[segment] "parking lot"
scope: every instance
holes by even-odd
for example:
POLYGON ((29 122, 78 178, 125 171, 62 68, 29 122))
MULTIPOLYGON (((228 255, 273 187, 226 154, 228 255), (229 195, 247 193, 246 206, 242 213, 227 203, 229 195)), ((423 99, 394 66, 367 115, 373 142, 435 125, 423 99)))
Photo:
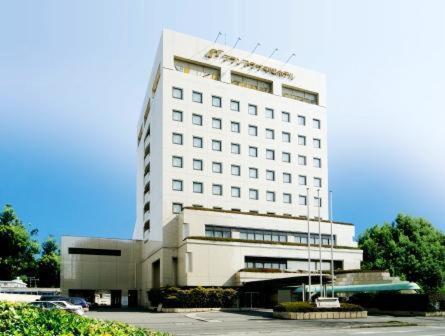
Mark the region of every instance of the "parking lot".
POLYGON ((270 310, 259 310, 245 312, 212 312, 183 314, 179 313, 158 313, 121 311, 89 312, 86 316, 107 320, 115 320, 125 322, 140 327, 160 330, 169 332, 175 335, 294 335, 342 335, 346 336, 393 335, 412 336, 416 335, 433 336, 445 336, 445 317, 407 317, 371 316, 366 319, 346 320, 282 320, 272 318, 270 310), (406 324, 418 324, 415 326, 406 324))

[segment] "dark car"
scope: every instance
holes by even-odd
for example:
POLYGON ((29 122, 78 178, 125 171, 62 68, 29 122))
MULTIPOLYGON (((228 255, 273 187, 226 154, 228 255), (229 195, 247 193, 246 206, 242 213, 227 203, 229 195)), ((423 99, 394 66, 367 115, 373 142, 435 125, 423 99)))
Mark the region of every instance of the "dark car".
POLYGON ((74 305, 78 305, 82 307, 84 311, 88 311, 89 309, 89 305, 86 300, 80 297, 71 297, 61 296, 49 295, 45 295, 41 297, 40 301, 63 301, 68 302, 74 305))

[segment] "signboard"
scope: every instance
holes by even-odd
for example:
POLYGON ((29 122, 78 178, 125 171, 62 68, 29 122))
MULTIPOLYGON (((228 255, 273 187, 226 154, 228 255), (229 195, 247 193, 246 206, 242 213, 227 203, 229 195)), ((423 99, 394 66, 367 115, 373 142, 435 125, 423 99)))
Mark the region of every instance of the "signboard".
POLYGON ((121 304, 123 307, 127 307, 128 305, 128 296, 124 295, 121 298, 121 304))
POLYGON ((317 308, 339 308, 340 306, 340 304, 338 298, 330 298, 324 297, 320 297, 316 299, 316 304, 317 308))
POLYGON ((210 59, 215 58, 219 58, 224 62, 228 62, 232 65, 240 65, 245 68, 247 68, 258 71, 261 70, 266 73, 279 77, 283 78, 287 78, 291 80, 295 77, 293 74, 287 71, 281 70, 253 62, 246 59, 241 59, 237 57, 224 53, 224 51, 220 49, 210 49, 205 55, 205 57, 210 59))

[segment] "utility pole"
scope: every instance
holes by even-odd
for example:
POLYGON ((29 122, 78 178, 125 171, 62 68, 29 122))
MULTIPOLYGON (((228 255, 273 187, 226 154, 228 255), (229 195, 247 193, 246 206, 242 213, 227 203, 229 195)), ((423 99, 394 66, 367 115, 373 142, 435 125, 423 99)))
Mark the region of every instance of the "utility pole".
POLYGON ((310 251, 311 247, 310 240, 310 221, 309 196, 309 188, 307 188, 306 202, 307 208, 307 236, 308 256, 308 292, 309 290, 308 297, 308 302, 311 302, 311 295, 312 291, 311 280, 311 255, 310 251))
POLYGON ((318 202, 317 207, 318 205, 318 218, 319 238, 319 254, 320 260, 319 258, 320 266, 319 272, 320 280, 320 297, 323 297, 323 292, 322 288, 323 284, 322 277, 322 244, 321 225, 320 210, 321 206, 320 191, 320 189, 317 189, 317 194, 318 202))
POLYGON ((332 206, 333 200, 332 195, 332 191, 329 191, 329 195, 330 195, 329 199, 330 207, 329 215, 330 219, 330 225, 331 245, 330 243, 331 251, 331 295, 333 299, 335 297, 334 292, 334 281, 335 283, 334 276, 334 266, 333 247, 334 243, 333 228, 333 204, 332 206))

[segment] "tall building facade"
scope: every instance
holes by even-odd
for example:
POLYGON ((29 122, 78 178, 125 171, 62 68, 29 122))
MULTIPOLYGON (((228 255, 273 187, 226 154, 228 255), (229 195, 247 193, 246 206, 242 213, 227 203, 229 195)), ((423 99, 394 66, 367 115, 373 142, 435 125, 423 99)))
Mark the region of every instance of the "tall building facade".
POLYGON ((156 240, 162 240, 162 227, 186 206, 200 206, 207 208, 277 215, 306 216, 308 202, 311 216, 318 216, 318 203, 322 219, 328 219, 328 178, 326 96, 324 75, 285 64, 278 61, 171 31, 164 31, 157 53, 138 128, 137 206, 134 238, 156 240), (310 188, 309 199, 306 188, 310 188))
POLYGON ((359 269, 363 254, 354 240, 355 230, 354 224, 335 221, 329 222, 326 85, 324 75, 252 53, 164 29, 158 47, 137 128, 137 191, 136 218, 132 243, 71 237, 62 237, 62 289, 75 291, 80 289, 109 288, 116 298, 127 293, 129 301, 148 304, 146 293, 149 289, 168 285, 183 286, 240 286, 250 281, 307 274, 308 270, 330 269, 331 244, 335 269, 359 269), (116 264, 115 270, 124 267, 118 260, 123 258, 131 271, 127 282, 116 272, 81 281, 76 276, 102 259, 116 264), (313 258, 308 264, 308 250, 313 258), (107 287, 101 284, 106 277, 107 287))

